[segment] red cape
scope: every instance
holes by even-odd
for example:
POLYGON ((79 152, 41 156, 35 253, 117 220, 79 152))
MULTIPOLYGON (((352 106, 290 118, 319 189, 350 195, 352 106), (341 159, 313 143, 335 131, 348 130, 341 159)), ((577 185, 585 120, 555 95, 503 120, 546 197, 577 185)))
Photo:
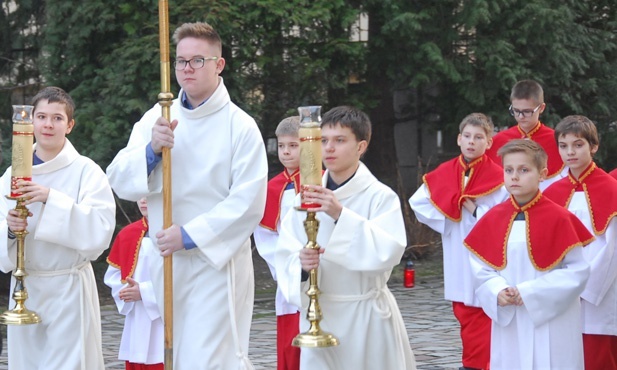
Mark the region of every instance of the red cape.
POLYGON ((617 179, 617 169, 612 170, 610 173, 609 171, 609 175, 610 175, 616 179, 617 179))
POLYGON ((473 253, 494 269, 501 270, 507 266, 507 244, 511 228, 517 214, 523 211, 527 225, 527 236, 529 256, 534 267, 541 272, 554 268, 572 248, 589 244, 594 238, 577 217, 566 209, 553 202, 538 192, 535 198, 520 208, 513 197, 494 207, 481 218, 464 241, 465 246, 473 253))
POLYGON ((123 228, 118 234, 115 239, 107 259, 108 264, 120 270, 121 272, 121 281, 125 283, 127 277, 132 277, 137 263, 141 242, 143 238, 148 230, 148 223, 146 217, 140 220, 132 223, 123 228))
POLYGON ((433 171, 423 176, 423 181, 429 191, 431 203, 446 217, 453 221, 460 221, 462 213, 461 210, 465 198, 473 199, 490 194, 500 188, 503 183, 503 170, 485 155, 469 163, 465 161, 462 154, 458 157, 443 163, 433 171), (464 186, 465 171, 470 170, 467 185, 464 186))
POLYGON ((288 184, 293 183, 296 194, 299 193, 300 184, 299 169, 290 175, 285 168, 283 172, 273 178, 268 182, 266 203, 265 208, 264 215, 260 223, 261 226, 270 230, 275 231, 280 218, 281 202, 284 191, 288 184))
POLYGON ((518 125, 512 127, 506 130, 498 132, 493 138, 493 143, 491 147, 486 153, 493 161, 501 165, 501 158, 497 156, 497 151, 508 142, 514 139, 522 139, 526 138, 534 141, 541 145, 548 155, 548 179, 554 176, 562 171, 564 164, 559 153, 558 147, 554 135, 554 130, 539 122, 537 126, 528 133, 523 132, 518 125))
POLYGON ((596 235, 601 235, 605 233, 611 219, 617 215, 617 180, 610 176, 593 162, 581 175, 577 181, 569 172, 567 177, 556 182, 544 191, 544 195, 559 205, 567 208, 573 195, 577 191, 584 191, 591 216, 592 222, 593 230, 596 235))

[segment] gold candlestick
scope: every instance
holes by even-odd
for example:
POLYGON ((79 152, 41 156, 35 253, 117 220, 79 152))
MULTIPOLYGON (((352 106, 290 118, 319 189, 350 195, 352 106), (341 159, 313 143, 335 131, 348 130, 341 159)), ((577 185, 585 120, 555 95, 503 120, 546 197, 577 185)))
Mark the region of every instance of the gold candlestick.
MULTIPOLYGON (((300 119, 299 137, 300 141, 300 182, 304 192, 304 185, 321 185, 322 173, 322 166, 320 116, 320 106, 299 107, 300 119)), ((322 331, 319 324, 322 318, 322 314, 318 299, 320 292, 318 286, 318 269, 311 269, 309 273, 309 288, 306 293, 310 299, 307 311, 307 319, 310 323, 310 328, 306 332, 298 334, 292 341, 292 345, 296 347, 330 347, 338 345, 339 341, 334 335, 322 331)), ((307 211, 307 219, 303 222, 308 241, 304 248, 320 250, 316 240, 319 226, 319 222, 316 218, 316 213, 307 211)), ((299 209, 306 210, 318 206, 303 200, 299 209)))
MULTIPOLYGON (((25 199, 18 197, 22 194, 17 191, 16 184, 18 180, 32 181, 33 137, 32 106, 22 105, 15 105, 13 117, 13 137, 12 158, 11 191, 7 198, 18 201, 15 208, 19 213, 20 217, 25 219, 29 212, 25 205, 25 199)), ((16 267, 13 273, 15 284, 12 297, 16 304, 14 309, 3 312, 0 316, 0 324, 20 325, 35 324, 41 321, 39 316, 25 307, 25 302, 28 296, 25 286, 25 278, 27 274, 24 266, 25 254, 25 238, 28 233, 26 229, 14 232, 17 242, 17 256, 16 267)))
MULTIPOLYGON (((158 101, 162 111, 162 116, 171 123, 171 106, 173 103, 173 95, 170 90, 170 76, 171 74, 169 56, 169 8, 167 0, 159 0, 158 4, 159 16, 160 73, 161 83, 161 91, 158 96, 158 101)), ((173 257, 170 255, 163 258, 163 275, 164 303, 163 315, 164 331, 164 370, 173 370, 173 257)), ((163 226, 165 230, 173 225, 172 213, 172 172, 171 149, 163 146, 162 153, 163 183, 162 193, 163 199, 163 226)))

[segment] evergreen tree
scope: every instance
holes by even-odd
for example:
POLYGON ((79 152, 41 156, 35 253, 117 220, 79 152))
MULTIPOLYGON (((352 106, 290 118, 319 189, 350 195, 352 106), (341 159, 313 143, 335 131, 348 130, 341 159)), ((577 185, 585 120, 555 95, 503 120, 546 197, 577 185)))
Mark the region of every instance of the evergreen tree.
MULTIPOLYGON (((234 100, 258 120, 265 137, 271 136, 275 125, 285 116, 295 114, 297 105, 323 104, 324 111, 337 104, 355 104, 370 112, 374 126, 374 140, 366 159, 379 176, 393 177, 397 157, 393 147, 394 125, 402 116, 430 123, 436 129, 450 129, 450 133, 465 114, 475 111, 489 113, 500 127, 514 122, 507 114, 509 90, 518 79, 534 78, 545 86, 548 109, 543 118, 551 126, 566 114, 583 113, 597 122, 605 143, 613 143, 609 136, 617 108, 610 100, 617 83, 615 72, 615 16, 617 5, 613 1, 535 0, 404 1, 400 0, 291 0, 199 0, 169 1, 170 30, 187 21, 210 21, 221 34, 227 66, 223 76, 234 100), (369 14, 369 42, 349 43, 350 28, 360 12, 369 14), (351 75, 358 83, 348 84, 351 75)), ((71 138, 80 151, 105 167, 127 140, 132 126, 145 110, 155 104, 159 87, 158 22, 158 1, 148 0, 116 1, 22 0, 1 3, 0 72, 0 109, 7 112, 11 89, 18 85, 44 81, 45 85, 58 85, 70 92, 77 102, 77 126, 71 138), (16 55, 24 50, 31 54, 16 55)), ((605 167, 615 166, 615 158, 601 149, 600 158, 605 167)), ((11 129, 1 125, 5 139, 11 129)), ((172 76, 173 93, 179 92, 172 76)))

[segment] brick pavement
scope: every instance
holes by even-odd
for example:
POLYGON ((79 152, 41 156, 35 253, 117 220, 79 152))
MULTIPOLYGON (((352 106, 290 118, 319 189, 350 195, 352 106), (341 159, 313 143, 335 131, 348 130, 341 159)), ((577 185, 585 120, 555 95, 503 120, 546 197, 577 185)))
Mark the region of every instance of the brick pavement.
MULTIPOLYGON (((398 286, 391 287, 401 309, 416 359, 419 370, 433 370, 456 369, 460 366, 461 346, 458 329, 458 325, 452 314, 450 303, 443 300, 443 284, 440 278, 430 278, 419 282, 414 288, 408 289, 398 286)), ((257 370, 267 370, 276 369, 275 339, 276 335, 273 299, 266 298, 258 300, 255 305, 254 316, 251 332, 249 356, 257 370)), ((114 306, 103 306, 101 310, 103 329, 103 343, 106 369, 113 370, 125 369, 123 362, 117 360, 117 351, 124 318, 116 313, 114 306)), ((0 369, 7 369, 6 340, 0 359, 0 369)))

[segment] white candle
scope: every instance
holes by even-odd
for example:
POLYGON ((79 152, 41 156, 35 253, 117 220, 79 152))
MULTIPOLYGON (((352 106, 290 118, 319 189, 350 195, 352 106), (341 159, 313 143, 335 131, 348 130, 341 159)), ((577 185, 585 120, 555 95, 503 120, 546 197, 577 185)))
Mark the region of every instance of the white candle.
MULTIPOLYGON (((300 149, 300 181, 302 192, 304 189, 305 185, 321 185, 322 173, 322 152, 321 143, 320 112, 321 106, 298 107, 300 115, 300 127, 299 131, 300 149)), ((301 209, 307 209, 316 206, 314 203, 307 203, 303 201, 301 205, 301 209)))
POLYGON ((14 112, 13 117, 12 159, 11 186, 11 197, 17 197, 22 194, 16 191, 17 186, 16 184, 18 180, 32 181, 33 135, 32 113, 33 107, 25 105, 13 105, 14 112))

